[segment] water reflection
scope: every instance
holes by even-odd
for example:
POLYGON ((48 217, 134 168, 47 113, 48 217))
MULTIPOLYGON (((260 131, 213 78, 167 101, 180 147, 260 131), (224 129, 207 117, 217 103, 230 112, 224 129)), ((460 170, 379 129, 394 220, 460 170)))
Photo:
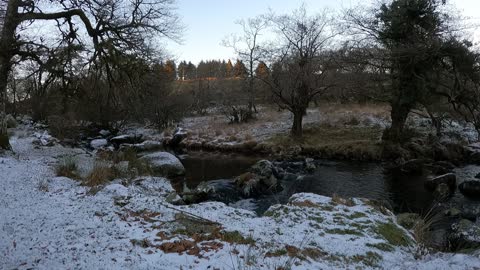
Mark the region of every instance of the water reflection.
MULTIPOLYGON (((328 196, 335 194, 345 197, 359 197, 379 200, 391 206, 395 212, 409 212, 426 213, 433 203, 433 194, 424 188, 425 175, 419 176, 412 176, 398 175, 386 173, 382 165, 377 163, 317 161, 317 170, 312 174, 303 176, 292 174, 281 181, 284 189, 281 193, 268 195, 258 198, 253 202, 257 205, 254 210, 260 213, 266 210, 271 205, 277 203, 285 203, 292 194, 302 192, 308 192, 328 196)), ((217 179, 227 179, 232 178, 243 173, 261 157, 204 153, 191 153, 180 158, 187 169, 186 182, 189 187, 193 188, 201 182, 217 179)), ((468 167, 456 170, 460 179, 470 178, 476 173, 474 168, 468 167)), ((465 199, 457 190, 452 200, 459 204, 468 203, 468 199, 465 199)), ((250 199, 247 204, 253 205, 250 199)))

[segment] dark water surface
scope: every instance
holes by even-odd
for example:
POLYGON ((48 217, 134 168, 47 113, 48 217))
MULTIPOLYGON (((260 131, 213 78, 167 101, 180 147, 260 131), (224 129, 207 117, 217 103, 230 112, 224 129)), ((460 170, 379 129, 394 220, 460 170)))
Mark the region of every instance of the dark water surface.
MULTIPOLYGON (((247 200, 250 209, 261 213, 274 203, 285 203, 293 193, 306 192, 329 196, 337 194, 343 197, 358 197, 379 200, 391 206, 395 212, 410 212, 425 213, 431 207, 433 200, 433 194, 424 188, 424 182, 428 176, 399 176, 386 173, 381 164, 346 161, 316 161, 317 168, 314 173, 301 176, 301 172, 297 175, 293 175, 282 180, 283 191, 277 194, 263 196, 254 200, 247 200)), ((195 188, 200 182, 221 179, 231 179, 247 171, 249 167, 262 158, 231 154, 231 155, 194 152, 179 157, 186 168, 187 174, 184 180, 189 188, 195 188)), ((459 178, 459 183, 472 177, 480 171, 480 166, 469 166, 464 168, 457 169, 456 173, 459 178)), ((458 203, 475 203, 463 197, 457 190, 452 199, 458 203)), ((227 201, 224 203, 234 203, 238 206, 242 207, 242 202, 227 201)), ((178 190, 184 183, 180 180, 175 183, 178 190)))

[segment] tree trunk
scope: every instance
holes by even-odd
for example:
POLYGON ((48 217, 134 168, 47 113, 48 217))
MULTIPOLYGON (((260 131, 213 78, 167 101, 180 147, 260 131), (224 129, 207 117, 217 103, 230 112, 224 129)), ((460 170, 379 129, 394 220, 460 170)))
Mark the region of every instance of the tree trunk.
POLYGON ((15 39, 15 33, 18 23, 17 19, 18 15, 19 0, 9 0, 6 11, 3 23, 3 29, 1 29, 0 44, 0 149, 11 149, 8 137, 6 118, 6 109, 7 95, 6 95, 8 76, 11 69, 11 59, 13 58, 13 54, 15 39))
POLYGON ((407 117, 411 110, 411 106, 406 104, 394 103, 392 105, 392 109, 391 113, 392 123, 391 127, 386 129, 383 134, 382 140, 386 141, 395 142, 401 142, 405 138, 404 133, 404 128, 407 117))
POLYGON ((248 110, 251 116, 254 116, 252 115, 258 111, 256 111, 255 102, 255 96, 254 85, 254 81, 253 77, 251 77, 247 80, 249 80, 248 85, 248 100, 249 98, 248 105, 248 110))
POLYGON ((293 125, 291 131, 291 135, 294 137, 302 137, 303 133, 303 123, 304 110, 302 109, 297 109, 292 112, 294 117, 293 121, 293 125))

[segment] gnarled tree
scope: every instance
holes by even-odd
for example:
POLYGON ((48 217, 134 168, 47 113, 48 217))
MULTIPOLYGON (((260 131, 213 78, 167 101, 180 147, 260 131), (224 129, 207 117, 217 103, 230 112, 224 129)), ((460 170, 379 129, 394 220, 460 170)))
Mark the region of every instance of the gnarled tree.
POLYGON ((129 54, 141 56, 146 52, 151 52, 151 43, 158 37, 164 37, 178 39, 179 27, 179 19, 173 11, 174 0, 114 0, 106 1, 84 0, 3 0, 4 10, 1 20, 0 51, 0 149, 10 149, 7 132, 5 117, 5 112, 7 80, 14 62, 29 60, 37 62, 42 67, 45 63, 44 55, 54 47, 60 36, 60 43, 64 46, 76 46, 82 50, 86 65, 101 64, 106 77, 110 77, 112 72, 112 64, 117 56, 123 54, 129 54), (42 36, 36 36, 28 29, 39 22, 50 22, 45 24, 52 29, 49 34, 42 36))

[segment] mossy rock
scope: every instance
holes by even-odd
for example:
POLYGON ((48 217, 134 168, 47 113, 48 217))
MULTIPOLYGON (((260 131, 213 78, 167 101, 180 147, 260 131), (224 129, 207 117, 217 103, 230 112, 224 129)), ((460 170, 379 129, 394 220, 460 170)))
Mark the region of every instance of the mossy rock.
POLYGON ((393 246, 408 246, 412 244, 412 240, 411 239, 406 233, 406 232, 393 223, 389 222, 390 223, 383 223, 378 225, 376 229, 376 233, 377 233, 383 237, 387 242, 393 246))
POLYGON ((403 213, 398 215, 397 216, 397 223, 403 227, 410 230, 411 229, 415 228, 414 227, 421 218, 419 217, 421 216, 415 213, 403 213))

